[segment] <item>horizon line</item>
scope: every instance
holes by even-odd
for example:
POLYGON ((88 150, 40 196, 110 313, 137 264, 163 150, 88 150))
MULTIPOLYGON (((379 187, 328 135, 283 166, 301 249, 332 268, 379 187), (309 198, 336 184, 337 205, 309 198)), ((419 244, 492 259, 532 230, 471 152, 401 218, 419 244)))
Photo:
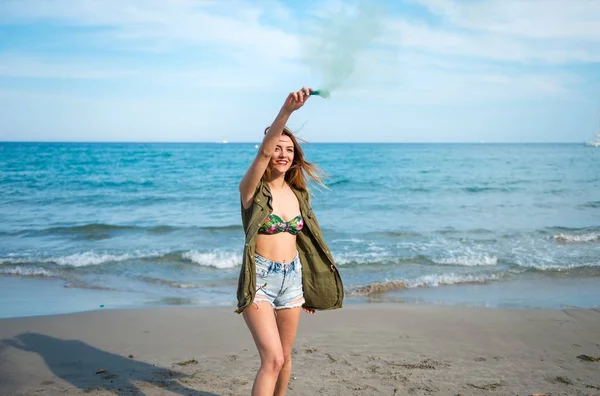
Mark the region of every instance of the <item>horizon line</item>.
MULTIPOLYGON (((9 143, 30 143, 59 144, 213 144, 217 145, 238 144, 260 144, 260 141, 167 141, 99 141, 43 140, 0 140, 0 144, 9 143)), ((397 144, 584 144, 588 141, 433 141, 429 142, 425 141, 421 142, 399 141, 317 141, 315 142, 306 142, 303 144, 397 144)))

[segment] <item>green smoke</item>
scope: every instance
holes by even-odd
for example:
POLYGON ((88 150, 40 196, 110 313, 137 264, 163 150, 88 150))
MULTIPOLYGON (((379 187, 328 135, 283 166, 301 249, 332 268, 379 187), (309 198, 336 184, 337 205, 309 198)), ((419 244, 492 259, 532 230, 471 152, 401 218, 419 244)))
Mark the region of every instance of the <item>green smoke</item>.
POLYGON ((371 1, 364 0, 356 2, 353 6, 340 10, 320 21, 315 32, 304 44, 304 61, 312 71, 318 74, 322 80, 321 91, 329 93, 341 87, 348 78, 354 73, 357 62, 382 31, 384 14, 379 1, 371 1))

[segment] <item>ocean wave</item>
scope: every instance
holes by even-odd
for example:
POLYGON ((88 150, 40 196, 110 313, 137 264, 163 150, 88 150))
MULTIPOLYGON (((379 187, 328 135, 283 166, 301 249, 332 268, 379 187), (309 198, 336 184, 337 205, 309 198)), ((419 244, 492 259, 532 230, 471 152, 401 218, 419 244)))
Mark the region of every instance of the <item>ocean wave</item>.
POLYGON ((583 204, 579 205, 579 207, 584 208, 600 208, 600 201, 590 201, 583 204))
POLYGON ((100 265, 113 262, 119 262, 134 259, 153 257, 153 258, 160 257, 162 253, 156 252, 144 252, 117 254, 100 253, 89 251, 88 252, 76 253, 64 256, 44 257, 4 257, 0 258, 0 264, 20 264, 22 265, 44 263, 55 264, 64 267, 83 267, 100 265))
POLYGON ((566 264, 560 263, 538 261, 534 262, 525 262, 521 260, 517 264, 519 267, 527 269, 536 271, 551 272, 558 272, 590 268, 600 267, 600 261, 585 262, 577 263, 566 264))
POLYGON ((29 257, 0 257, 0 264, 21 265, 48 264, 53 264, 62 267, 69 267, 74 268, 81 267, 98 266, 111 263, 122 262, 130 260, 141 260, 147 262, 191 262, 198 265, 223 269, 228 268, 232 268, 241 265, 242 260, 240 252, 234 251, 211 251, 205 252, 194 250, 187 251, 139 251, 116 254, 89 251, 80 253, 76 253, 63 256, 43 257, 27 256, 29 257))
POLYGON ((130 225, 118 225, 99 223, 92 223, 88 224, 68 226, 53 227, 42 229, 26 229, 14 231, 1 231, 0 235, 29 236, 48 236, 57 235, 83 237, 93 239, 108 238, 118 233, 131 232, 147 232, 153 234, 164 234, 184 230, 196 230, 212 232, 219 232, 238 231, 242 230, 242 225, 202 226, 182 227, 167 225, 158 225, 149 227, 145 227, 130 225))
POLYGON ((98 290, 112 291, 116 290, 115 288, 99 285, 94 285, 80 279, 68 279, 63 286, 65 288, 75 288, 79 289, 98 290))
POLYGON ((431 188, 425 187, 419 186, 421 187, 416 187, 412 186, 414 187, 409 187, 403 190, 406 192, 411 193, 421 193, 419 192, 427 193, 433 191, 433 189, 431 188))
POLYGON ((209 226, 199 227, 201 230, 214 232, 227 231, 242 231, 243 227, 241 225, 235 224, 236 225, 216 226, 209 226))
POLYGON ((129 260, 129 259, 142 257, 142 254, 136 254, 128 253, 116 255, 114 254, 106 254, 91 252, 86 252, 82 253, 78 253, 70 255, 48 259, 44 262, 52 262, 60 266, 73 267, 82 267, 93 266, 113 262, 117 262, 129 260))
POLYGON ((577 243, 596 242, 600 242, 600 232, 589 232, 591 233, 577 234, 563 234, 563 233, 553 236, 554 240, 561 243, 577 243))
POLYGON ((80 185, 85 188, 92 189, 108 189, 112 188, 119 189, 124 189, 130 187, 155 187, 156 185, 154 179, 140 179, 118 180, 104 180, 97 178, 88 178, 79 181, 80 185))
POLYGON ((400 268, 405 267, 416 268, 420 267, 427 271, 435 271, 445 266, 458 268, 495 267, 508 270, 531 269, 542 271, 559 271, 593 267, 600 267, 600 261, 594 259, 594 255, 583 256, 579 255, 571 256, 561 256, 554 253, 542 250, 538 251, 499 254, 471 251, 458 251, 449 249, 444 253, 437 256, 422 253, 413 255, 397 256, 388 251, 369 251, 365 250, 361 252, 353 252, 335 253, 334 258, 337 265, 343 266, 351 270, 357 269, 362 271, 385 266, 400 268))
POLYGON ((470 255, 442 258, 433 259, 432 261, 437 264, 447 265, 466 266, 472 267, 475 266, 493 266, 497 265, 498 261, 498 257, 494 256, 490 256, 485 254, 477 254, 475 255, 470 255))
POLYGON ((60 227, 55 227, 39 230, 38 232, 42 234, 69 234, 92 233, 99 233, 134 230, 139 227, 132 226, 124 226, 107 224, 99 223, 91 223, 89 224, 72 226, 60 227))
POLYGON ((339 186, 348 184, 352 183, 350 179, 345 179, 345 178, 343 179, 335 180, 325 184, 329 185, 328 186, 328 187, 339 186))
POLYGON ((165 279, 146 276, 138 278, 147 283, 163 286, 167 286, 172 288, 191 289, 200 287, 200 285, 195 284, 186 282, 182 282, 171 280, 165 279))
POLYGON ((559 195, 569 190, 562 188, 555 188, 553 189, 546 189, 542 190, 542 193, 548 195, 559 195))
POLYGON ((465 229, 462 230, 450 227, 434 231, 435 234, 446 235, 454 235, 452 234, 463 235, 467 234, 484 235, 495 234, 495 232, 491 230, 483 228, 465 229))
POLYGON ((378 282, 374 282, 367 285, 361 286, 349 287, 347 293, 351 296, 368 296, 381 293, 408 288, 433 287, 437 287, 447 285, 470 284, 480 284, 500 279, 502 275, 498 274, 482 274, 480 275, 447 273, 449 274, 438 274, 426 275, 413 279, 378 282))
POLYGON ((26 277, 60 277, 59 273, 42 268, 37 267, 21 266, 16 267, 8 267, 0 268, 0 275, 8 275, 26 277))
POLYGON ((418 255, 418 257, 423 257, 428 261, 435 265, 448 265, 472 267, 479 266, 494 266, 498 264, 501 253, 495 244, 495 241, 459 238, 435 238, 428 241, 419 243, 408 243, 404 244, 403 248, 407 248, 418 255))
MULTIPOLYGON (((341 178, 337 180, 325 181, 326 186, 330 188, 334 187, 337 188, 349 186, 353 188, 361 188, 361 187, 365 188, 376 189, 382 186, 382 182, 374 179, 362 179, 353 178, 355 179, 347 178, 341 178)), ((315 185, 315 188, 319 189, 319 187, 315 185)))
POLYGON ((343 242, 357 244, 364 244, 369 243, 369 241, 364 239, 356 238, 343 238, 339 239, 335 239, 331 240, 331 243, 341 243, 343 242))
POLYGON ((366 247, 360 252, 338 253, 334 253, 334 259, 337 265, 352 266, 361 266, 359 267, 372 266, 387 265, 400 264, 406 262, 413 262, 414 258, 400 258, 391 256, 389 252, 385 252, 386 249, 374 247, 370 249, 366 247))
POLYGON ((411 238, 422 237, 422 234, 419 233, 414 231, 402 230, 396 230, 392 231, 387 231, 379 232, 375 235, 380 237, 389 238, 411 238))
POLYGON ((491 254, 475 252, 468 249, 455 254, 450 250, 446 251, 447 256, 441 256, 433 257, 424 251, 419 254, 404 256, 398 256, 394 255, 388 250, 382 247, 365 244, 365 248, 359 252, 352 252, 334 253, 334 259, 338 265, 366 267, 370 266, 393 265, 408 265, 412 264, 429 265, 439 265, 472 267, 487 266, 494 266, 498 264, 498 256, 491 254))
POLYGON ((212 267, 222 269, 233 268, 242 264, 242 257, 241 253, 229 251, 222 251, 202 252, 193 250, 182 253, 182 257, 198 265, 212 267))
POLYGON ((517 188, 511 187, 485 187, 474 186, 470 187, 466 187, 462 189, 464 191, 470 193, 476 193, 497 192, 512 192, 517 190, 517 188))

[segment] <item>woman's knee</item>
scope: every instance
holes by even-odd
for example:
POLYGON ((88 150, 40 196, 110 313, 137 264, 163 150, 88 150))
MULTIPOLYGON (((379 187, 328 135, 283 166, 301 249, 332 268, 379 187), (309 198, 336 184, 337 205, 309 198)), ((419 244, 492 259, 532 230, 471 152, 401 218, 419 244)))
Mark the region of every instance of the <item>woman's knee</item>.
POLYGON ((270 371, 276 372, 278 373, 283 367, 286 362, 286 360, 283 354, 280 355, 278 354, 274 355, 273 355, 265 357, 262 362, 262 366, 269 370, 270 371))
POLYGON ((284 354, 283 359, 284 357, 284 361, 283 365, 286 366, 291 365, 292 360, 292 356, 291 353, 289 354, 284 354))

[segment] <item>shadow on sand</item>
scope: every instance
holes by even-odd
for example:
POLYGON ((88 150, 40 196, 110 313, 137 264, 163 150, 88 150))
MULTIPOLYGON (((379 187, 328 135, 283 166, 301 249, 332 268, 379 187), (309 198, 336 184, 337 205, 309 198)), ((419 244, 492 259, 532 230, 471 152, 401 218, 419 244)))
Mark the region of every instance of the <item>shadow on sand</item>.
POLYGON ((147 383, 166 390, 175 394, 190 396, 218 396, 213 393, 200 391, 188 388, 179 383, 178 379, 189 377, 185 374, 176 371, 158 367, 98 349, 78 340, 65 340, 42 334, 29 332, 20 334, 10 339, 0 340, 0 347, 4 348, 8 346, 29 352, 37 353, 45 362, 54 375, 61 378, 76 387, 84 391, 95 389, 106 390, 120 394, 144 394, 143 390, 138 387, 136 383, 147 383))

